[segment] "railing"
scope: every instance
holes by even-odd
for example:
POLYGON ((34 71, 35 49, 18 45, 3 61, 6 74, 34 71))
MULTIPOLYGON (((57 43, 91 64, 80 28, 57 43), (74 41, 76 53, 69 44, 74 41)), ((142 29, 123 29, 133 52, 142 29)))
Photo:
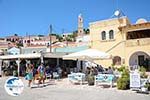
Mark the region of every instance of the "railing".
POLYGON ((119 45, 125 42, 126 41, 122 41, 118 42, 118 43, 114 45, 106 51, 106 53, 112 50, 119 45))
POLYGON ((138 39, 126 40, 125 44, 126 44, 127 47, 136 46, 150 45, 150 38, 141 38, 143 39, 138 39))

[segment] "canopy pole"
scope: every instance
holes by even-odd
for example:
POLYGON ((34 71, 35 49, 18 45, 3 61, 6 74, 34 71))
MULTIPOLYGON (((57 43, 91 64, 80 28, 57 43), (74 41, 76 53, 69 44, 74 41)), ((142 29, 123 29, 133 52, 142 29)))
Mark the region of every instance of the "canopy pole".
POLYGON ((18 74, 18 78, 20 74, 20 58, 17 59, 19 60, 16 60, 18 67, 18 71, 17 69, 18 74))
POLYGON ((77 71, 79 72, 81 69, 81 62, 78 58, 77 60, 77 71))
POLYGON ((44 64, 44 54, 41 50, 40 54, 41 53, 40 59, 42 64, 43 62, 44 64))
POLYGON ((0 58, 0 77, 2 77, 2 60, 0 58))
POLYGON ((57 58, 57 67, 59 64, 59 58, 57 58))

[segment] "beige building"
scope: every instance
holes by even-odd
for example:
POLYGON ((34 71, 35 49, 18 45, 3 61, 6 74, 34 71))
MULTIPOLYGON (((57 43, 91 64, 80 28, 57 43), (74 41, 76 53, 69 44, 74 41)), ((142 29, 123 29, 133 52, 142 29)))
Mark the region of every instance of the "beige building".
POLYGON ((114 65, 119 65, 119 66, 123 64, 131 67, 136 66, 144 66, 148 69, 150 70, 150 23, 143 19, 139 19, 136 23, 137 24, 131 24, 127 17, 121 17, 119 18, 114 18, 100 21, 92 22, 89 27, 90 28, 91 48, 98 49, 98 50, 106 52, 112 55, 112 59, 107 60, 103 60, 97 61, 96 62, 102 65, 107 67, 113 64, 114 65))
MULTIPOLYGON (((38 36, 29 36, 23 37, 23 43, 24 47, 33 46, 49 46, 50 44, 50 36, 40 36, 36 35, 38 36)), ((57 41, 59 40, 55 37, 57 36, 51 35, 51 41, 52 43, 57 41)))

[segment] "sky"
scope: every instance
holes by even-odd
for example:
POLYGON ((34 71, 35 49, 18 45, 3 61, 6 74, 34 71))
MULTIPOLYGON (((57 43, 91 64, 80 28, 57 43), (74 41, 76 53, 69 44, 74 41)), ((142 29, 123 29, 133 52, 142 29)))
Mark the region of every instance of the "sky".
POLYGON ((84 19, 84 28, 88 28, 90 22, 92 22, 100 20, 109 19, 117 9, 119 9, 129 18, 130 22, 135 23, 137 19, 141 18, 145 18, 145 19, 150 21, 150 0, 0 0, 0 37, 3 37, 12 35, 17 34, 20 36, 33 35, 40 34, 44 35, 48 35, 49 31, 49 26, 52 25, 53 29, 53 33, 61 34, 63 29, 65 33, 66 32, 71 32, 75 30, 77 30, 77 19, 79 14, 81 13, 84 19))

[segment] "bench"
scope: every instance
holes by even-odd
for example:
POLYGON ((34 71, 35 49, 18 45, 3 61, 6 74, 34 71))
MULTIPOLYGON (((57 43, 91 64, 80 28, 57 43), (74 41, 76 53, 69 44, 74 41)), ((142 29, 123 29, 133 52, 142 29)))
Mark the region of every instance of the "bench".
POLYGON ((71 82, 75 84, 76 83, 83 84, 83 83, 85 80, 85 74, 83 73, 70 73, 72 74, 68 74, 68 78, 69 82, 71 82))
POLYGON ((112 87, 114 82, 115 76, 116 75, 110 74, 99 74, 95 76, 95 84, 96 86, 100 84, 101 85, 110 85, 110 87, 112 87))

